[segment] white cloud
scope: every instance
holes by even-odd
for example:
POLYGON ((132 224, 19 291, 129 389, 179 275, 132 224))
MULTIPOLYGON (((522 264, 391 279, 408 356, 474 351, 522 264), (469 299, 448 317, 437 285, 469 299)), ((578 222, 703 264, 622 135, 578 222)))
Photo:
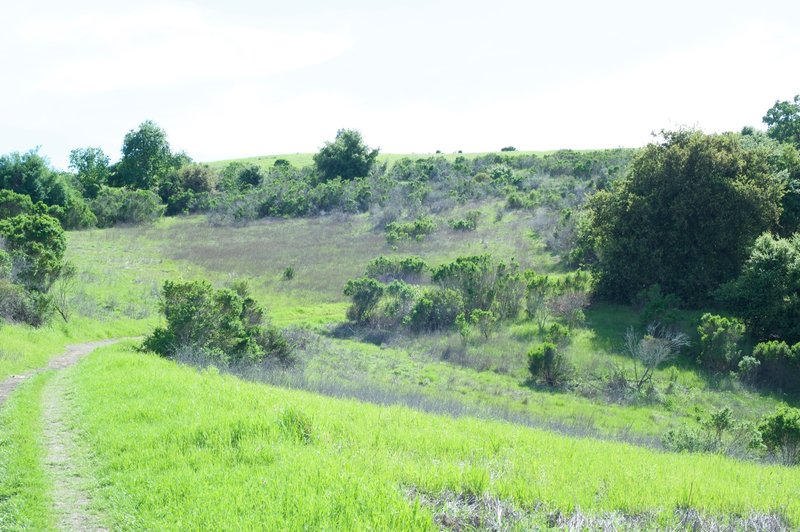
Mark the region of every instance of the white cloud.
POLYGON ((352 38, 341 32, 283 32, 221 22, 210 13, 189 8, 172 6, 144 8, 127 12, 79 15, 73 18, 41 19, 19 26, 16 38, 27 47, 54 50, 70 50, 69 54, 54 53, 52 64, 42 66, 32 84, 33 90, 62 93, 90 93, 159 87, 193 81, 202 82, 216 81, 231 82, 260 78, 320 63, 342 54, 352 46, 352 38))

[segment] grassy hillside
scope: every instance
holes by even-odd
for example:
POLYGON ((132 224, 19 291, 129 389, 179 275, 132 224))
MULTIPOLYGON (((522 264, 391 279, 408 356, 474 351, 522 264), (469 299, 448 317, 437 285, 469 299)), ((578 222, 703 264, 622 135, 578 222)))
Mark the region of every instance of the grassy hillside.
MULTIPOLYGON (((455 232, 444 226, 424 240, 390 245, 369 216, 363 215, 261 221, 244 227, 211 227, 203 216, 166 219, 153 226, 121 228, 70 233, 69 257, 78 265, 83 282, 76 295, 76 303, 97 320, 132 319, 151 324, 157 317, 158 291, 163 280, 209 278, 219 286, 244 278, 277 326, 311 328, 294 334, 304 346, 296 353, 301 363, 288 374, 260 373, 253 378, 334 394, 410 404, 445 404, 445 411, 456 411, 584 433, 656 442, 667 429, 697 424, 697 418, 725 405, 734 408, 738 418, 754 420, 786 399, 752 392, 743 387, 706 380, 690 363, 665 366, 656 372, 660 381, 672 383, 661 400, 651 403, 613 404, 591 393, 557 393, 528 383, 527 350, 541 341, 534 325, 524 318, 503 325, 490 339, 474 338, 465 349, 456 331, 426 335, 382 338, 379 346, 342 326, 348 301, 341 291, 347 279, 361 275, 366 264, 377 255, 403 256, 415 253, 436 266, 460 255, 489 252, 502 257, 518 257, 523 266, 555 274, 565 270, 532 233, 533 214, 507 213, 499 219, 492 215, 497 205, 485 204, 483 222, 475 232, 455 232), (288 265, 295 269, 294 280, 284 280, 281 273, 288 265)), ((567 356, 587 378, 612 366, 631 363, 621 350, 626 327, 639 324, 639 315, 630 308, 597 304, 587 312, 587 322, 575 331, 567 356)), ((688 314, 690 324, 698 315, 688 314)))
MULTIPOLYGON (((209 166, 215 169, 221 169, 233 162, 239 162, 257 165, 265 169, 272 167, 276 160, 282 159, 297 167, 312 166, 314 153, 296 153, 291 154, 267 155, 206 162, 209 166)), ((381 153, 377 160, 379 164, 386 163, 390 166, 400 159, 407 158, 415 159, 435 156, 444 158, 449 161, 453 161, 460 156, 472 158, 494 153, 502 153, 498 150, 494 152, 454 153, 409 153, 405 154, 399 153, 381 153)), ((525 156, 529 155, 542 156, 556 152, 554 149, 549 151, 523 151, 501 152, 505 155, 514 156, 525 156)))
POLYGON ((437 505, 451 492, 496 498, 507 512, 506 524, 526 527, 557 523, 556 515, 617 513, 620 520, 634 526, 675 523, 680 513, 692 508, 726 523, 733 516, 777 513, 795 524, 800 523, 800 474, 797 469, 749 464, 714 456, 692 456, 658 453, 628 445, 565 437, 510 424, 421 414, 402 407, 378 407, 353 401, 333 400, 306 393, 246 383, 208 371, 200 372, 117 346, 108 348, 82 363, 69 374, 70 405, 85 442, 96 454, 90 470, 103 485, 100 505, 109 512, 112 527, 156 529, 357 528, 435 529, 434 516, 447 511, 437 505))

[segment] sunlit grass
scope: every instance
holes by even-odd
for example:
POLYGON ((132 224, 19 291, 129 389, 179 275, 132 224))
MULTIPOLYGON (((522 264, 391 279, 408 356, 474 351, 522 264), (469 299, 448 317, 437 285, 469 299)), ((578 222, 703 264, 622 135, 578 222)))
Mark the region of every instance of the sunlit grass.
POLYGON ((401 407, 383 407, 243 382, 211 372, 202 373, 150 356, 126 352, 117 345, 89 357, 71 375, 76 390, 77 420, 85 430, 86 441, 96 451, 96 472, 106 487, 104 497, 118 501, 111 519, 128 527, 154 529, 364 529, 434 529, 430 511, 406 497, 409 486, 430 493, 443 492, 489 493, 522 507, 548 510, 595 512, 616 510, 631 515, 649 514, 668 523, 677 507, 691 507, 713 515, 779 512, 796 524, 800 523, 800 470, 740 462, 716 456, 666 454, 617 443, 561 436, 500 422, 424 414, 401 407))

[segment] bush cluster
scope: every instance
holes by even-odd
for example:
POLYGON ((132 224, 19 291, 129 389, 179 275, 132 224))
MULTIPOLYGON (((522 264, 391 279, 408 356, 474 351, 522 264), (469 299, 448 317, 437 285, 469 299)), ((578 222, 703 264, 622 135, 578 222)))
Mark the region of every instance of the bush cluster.
POLYGON ((216 289, 206 281, 177 282, 165 281, 162 290, 161 310, 166 320, 166 325, 155 329, 144 341, 143 349, 155 352, 166 357, 173 357, 181 349, 189 348, 224 363, 255 363, 269 357, 288 362, 291 352, 290 347, 280 331, 264 324, 264 311, 249 294, 246 283, 237 283, 230 289, 216 289))

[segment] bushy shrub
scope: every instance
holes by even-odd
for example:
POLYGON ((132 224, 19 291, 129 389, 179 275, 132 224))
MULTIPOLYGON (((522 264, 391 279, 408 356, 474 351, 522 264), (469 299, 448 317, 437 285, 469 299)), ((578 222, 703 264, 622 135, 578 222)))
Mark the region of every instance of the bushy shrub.
POLYGON ((123 188, 102 187, 95 198, 91 203, 91 208, 97 218, 97 227, 109 227, 119 224, 130 224, 134 225, 152 223, 161 217, 164 212, 165 208, 157 194, 149 190, 131 190, 123 188))
POLYGON ((463 219, 452 219, 448 221, 448 225, 454 230, 459 231, 474 231, 477 227, 481 215, 480 211, 473 210, 468 212, 463 219))
POLYGON ((214 171, 206 165, 192 164, 171 172, 158 183, 158 192, 161 198, 166 205, 166 215, 173 215, 184 213, 198 212, 206 209, 208 205, 208 198, 212 188, 212 183, 217 179, 214 171))
POLYGON ((166 327, 158 327, 144 341, 143 348, 168 357, 174 356, 179 348, 192 348, 225 363, 258 362, 269 356, 288 361, 291 348, 278 330, 263 325, 264 317, 263 309, 248 295, 246 284, 239 283, 232 289, 215 289, 206 281, 179 282, 165 281, 162 291, 161 310, 167 321, 166 327))
POLYGON ((753 351, 753 357, 761 363, 761 378, 767 385, 787 391, 797 391, 800 387, 800 342, 791 347, 786 342, 775 340, 757 344, 753 351))
POLYGON ((561 348, 569 342, 570 334, 570 329, 562 324, 554 323, 549 328, 544 338, 545 342, 551 343, 556 345, 561 348))
POLYGON ((779 338, 791 342, 800 342, 800 233, 786 239, 777 238, 765 233, 756 240, 738 278, 717 291, 717 298, 744 321, 748 330, 756 339, 763 340, 779 338))
POLYGON ((411 222, 392 222, 386 226, 386 234, 387 242, 394 244, 401 241, 410 239, 421 240, 426 236, 434 232, 437 227, 432 217, 428 216, 423 216, 411 222))
POLYGON ((552 343, 546 342, 531 349, 528 353, 529 370, 533 379, 540 381, 551 387, 557 387, 562 386, 568 382, 573 372, 573 368, 569 362, 558 350, 558 346, 552 343))
POLYGON ((484 338, 488 339, 495 329, 498 319, 496 315, 490 310, 475 309, 470 314, 470 320, 478 329, 484 338))
POLYGON ((352 320, 358 323, 368 323, 371 312, 379 302, 384 293, 385 285, 377 280, 367 277, 363 277, 358 279, 352 279, 347 282, 344 288, 344 294, 352 299, 352 303, 347 312, 347 317, 352 320))
POLYGON ((758 426, 763 445, 770 454, 776 457, 785 465, 795 465, 800 464, 800 409, 781 407, 775 412, 765 417, 758 426))
POLYGON ((443 264, 432 271, 432 280, 441 287, 458 291, 463 299, 465 312, 469 313, 476 309, 493 311, 499 319, 513 318, 518 315, 521 301, 524 295, 525 288, 517 263, 513 261, 508 264, 501 262, 495 263, 490 255, 458 257, 454 262, 443 264))
POLYGON ((525 292, 525 299, 524 303, 527 316, 535 322, 538 326, 540 334, 543 330, 549 315, 548 305, 546 304, 552 290, 548 277, 544 275, 539 275, 529 270, 524 272, 525 292))
POLYGON ((22 214, 28 214, 33 211, 34 206, 30 196, 23 194, 19 194, 11 190, 5 189, 0 189, 0 220, 13 217, 22 214))
POLYGON ((698 362, 707 369, 717 372, 724 372, 737 369, 742 353, 738 347, 738 343, 742 337, 745 331, 744 325, 738 320, 705 313, 702 317, 697 330, 700 338, 700 351, 698 355, 698 362))
POLYGON ((48 314, 48 301, 46 295, 31 293, 25 290, 23 286, 15 284, 8 280, 0 278, 0 320, 15 322, 24 323, 34 326, 39 326, 44 322, 48 314))
POLYGON ((0 221, 0 235, 4 240, 5 249, 15 264, 16 278, 27 290, 45 294, 60 274, 64 264, 63 258, 66 248, 66 238, 59 221, 49 215, 32 214, 30 215, 20 215, 0 221))
POLYGON ((391 257, 379 256, 368 263, 365 271, 365 275, 383 282, 388 282, 395 279, 413 283, 418 282, 425 271, 428 270, 428 265, 424 260, 416 256, 402 257, 391 257))
POLYGON ((455 323, 457 316, 464 311, 464 303, 460 293, 451 289, 434 288, 427 290, 420 295, 410 312, 408 322, 411 329, 416 332, 441 330, 451 328, 455 323))

